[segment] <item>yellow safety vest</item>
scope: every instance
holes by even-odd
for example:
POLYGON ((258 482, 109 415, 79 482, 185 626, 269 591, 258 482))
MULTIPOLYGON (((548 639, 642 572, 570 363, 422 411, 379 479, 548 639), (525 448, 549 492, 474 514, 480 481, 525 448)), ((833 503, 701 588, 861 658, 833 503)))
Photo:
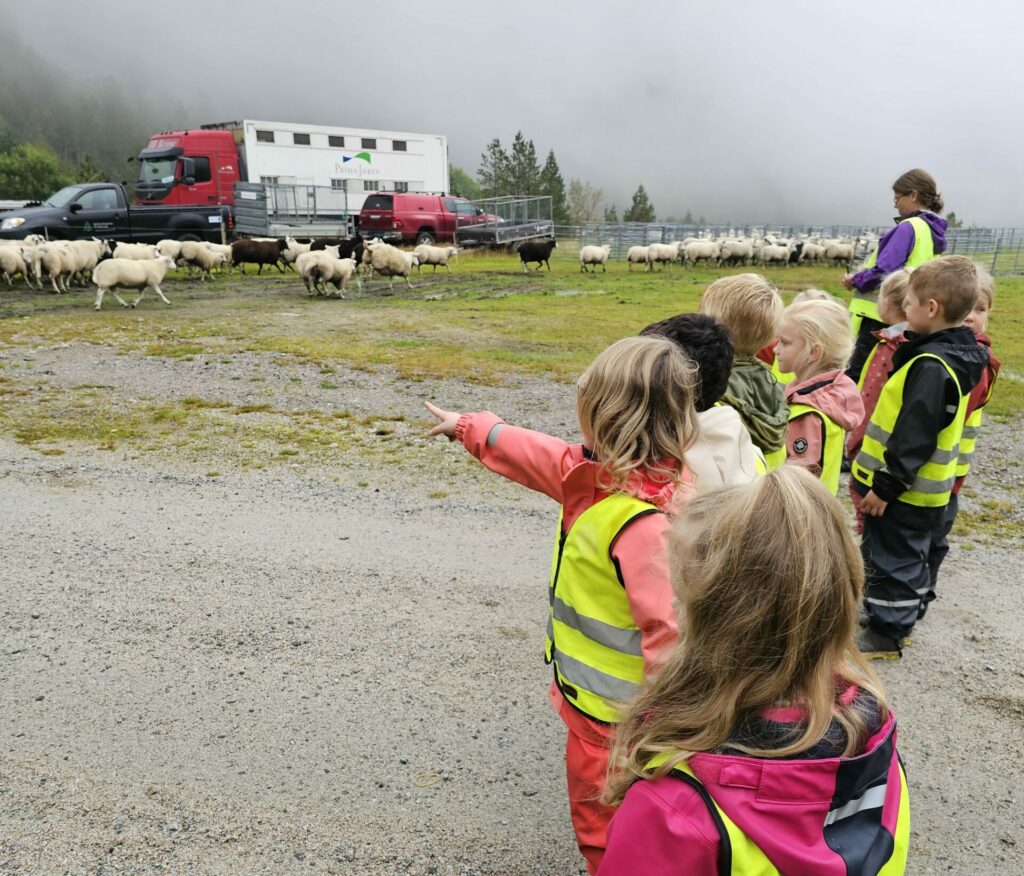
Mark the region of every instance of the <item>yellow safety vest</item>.
POLYGON ((960 442, 958 458, 956 469, 956 477, 965 477, 969 472, 982 422, 983 408, 991 398, 995 383, 994 378, 990 383, 987 394, 979 406, 966 418, 960 442))
MULTIPOLYGON (((913 227, 915 236, 914 245, 903 267, 914 267, 932 260, 936 257, 931 229, 927 222, 918 215, 901 221, 910 222, 913 227)), ((852 331, 855 338, 859 333, 861 323, 864 318, 881 321, 878 309, 878 291, 864 292, 854 289, 849 305, 852 331)), ((876 246, 861 270, 868 270, 876 264, 878 255, 878 247, 876 246)))
POLYGON ((768 472, 775 470, 785 463, 786 459, 786 444, 776 450, 763 452, 766 466, 768 472))
MULTIPOLYGON (((696 790, 708 808, 720 836, 720 876, 783 876, 763 851, 728 815, 718 804, 697 777, 687 762, 683 761, 672 768, 670 774, 684 781, 696 790)), ((899 770, 901 787, 893 850, 891 856, 876 872, 878 876, 901 876, 905 873, 909 850, 910 817, 909 792, 902 763, 899 770)), ((654 757, 647 765, 647 770, 654 770, 672 757, 672 753, 664 753, 654 757)))
POLYGON ((838 495, 843 450, 845 443, 845 429, 817 408, 808 405, 795 403, 790 405, 789 421, 792 421, 803 415, 816 415, 823 424, 823 436, 824 444, 822 450, 821 471, 818 477, 834 494, 838 495))
POLYGON ((876 471, 884 466, 886 446, 903 404, 903 393, 907 375, 913 363, 923 358, 932 358, 940 362, 955 382, 960 393, 958 408, 951 422, 939 432, 936 448, 931 457, 918 471, 912 486, 899 497, 899 501, 921 507, 943 507, 948 504, 956 473, 960 442, 964 426, 968 396, 963 391, 952 368, 940 357, 931 353, 922 353, 914 357, 892 374, 883 387, 876 406, 867 427, 860 452, 852 464, 851 473, 856 480, 870 488, 876 471))
POLYGON ((645 681, 641 631, 635 620, 619 573, 610 551, 620 532, 637 517, 660 512, 651 504, 626 494, 614 493, 584 511, 565 534, 562 530, 554 551, 549 591, 550 608, 545 651, 545 661, 554 665, 556 684, 570 703, 589 717, 605 723, 618 723, 622 706, 642 690, 645 681))

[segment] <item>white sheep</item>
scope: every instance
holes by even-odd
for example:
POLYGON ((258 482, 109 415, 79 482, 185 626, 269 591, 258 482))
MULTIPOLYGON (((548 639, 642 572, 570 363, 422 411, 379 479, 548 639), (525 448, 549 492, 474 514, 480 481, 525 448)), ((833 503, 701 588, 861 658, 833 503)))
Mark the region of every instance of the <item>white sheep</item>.
POLYGON ((305 243, 301 243, 289 236, 285 236, 286 248, 281 251, 281 260, 286 266, 294 264, 297 260, 298 256, 311 251, 312 241, 305 243))
POLYGON ((701 261, 709 261, 717 266, 721 255, 722 244, 717 241, 703 239, 689 242, 685 246, 683 256, 685 265, 691 268, 701 261))
POLYGON ((119 243, 115 248, 111 257, 118 259, 126 259, 147 260, 152 259, 160 255, 156 245, 136 243, 119 243))
MULTIPOLYGON (((329 281, 334 287, 338 298, 345 299, 344 291, 349 280, 354 274, 361 289, 361 280, 358 276, 356 263, 354 258, 335 258, 330 256, 316 260, 312 269, 319 277, 321 285, 329 281)), ((326 295, 326 286, 323 291, 326 295)))
POLYGON ((175 268, 174 260, 158 254, 153 259, 147 260, 115 258, 100 262, 93 273, 93 279, 97 286, 95 309, 100 310, 104 294, 109 291, 123 307, 129 306, 116 292, 116 288, 141 290, 138 298, 130 306, 136 308, 147 289, 152 289, 168 307, 171 303, 159 287, 168 270, 175 268))
POLYGON ((753 258, 753 248, 751 242, 743 239, 725 239, 720 242, 719 265, 749 265, 753 258))
POLYGON ((111 254, 111 248, 107 241, 91 238, 93 239, 69 241, 67 245, 72 254, 75 268, 74 272, 83 287, 86 283, 86 273, 91 273, 102 258, 111 254))
POLYGON ((320 281, 320 262, 329 259, 337 259, 340 253, 340 247, 336 245, 317 251, 307 251, 299 254, 295 263, 295 269, 303 280, 310 296, 318 293, 323 294, 325 290, 320 281))
POLYGON ((215 253, 222 253, 225 257, 225 262, 221 269, 226 268, 229 273, 233 272, 231 263, 232 255, 231 246, 226 244, 219 244, 208 242, 204 242, 205 247, 215 253))
POLYGON ((227 263, 228 257, 224 253, 211 250, 205 244, 197 242, 183 242, 181 249, 180 264, 187 264, 191 271, 192 266, 200 268, 200 280, 204 283, 207 276, 211 276, 212 269, 216 267, 222 267, 227 263))
POLYGON ((586 272, 586 265, 592 265, 592 271, 596 273, 596 265, 601 264, 604 273, 606 270, 606 264, 610 254, 610 245, 588 245, 581 248, 579 253, 580 267, 581 272, 586 272))
POLYGON ((854 258, 855 244, 851 242, 833 242, 826 247, 825 254, 825 258, 832 260, 834 265, 845 265, 848 269, 854 258))
POLYGON ((633 263, 640 264, 646 264, 648 247, 639 245, 630 247, 627 253, 627 270, 631 272, 633 263))
POLYGON ((816 263, 823 260, 825 256, 825 247, 810 241, 805 242, 800 255, 800 263, 816 263))
POLYGON ((21 249, 13 246, 0 246, 0 273, 8 286, 12 286, 14 275, 20 273, 25 280, 29 283, 27 270, 21 249))
POLYGON ((53 241, 36 246, 33 255, 33 271, 42 286, 42 280, 44 276, 49 278, 54 292, 58 294, 69 291, 68 281, 75 270, 75 260, 74 255, 66 241, 53 241))
POLYGON ((678 259, 682 250, 682 243, 677 242, 666 244, 655 243, 648 245, 647 250, 645 271, 652 271, 654 263, 671 263, 678 259))
POLYGON ((373 272, 390 278, 389 291, 393 292, 393 285, 396 275, 405 278, 408 287, 412 289, 410 278, 412 268, 418 265, 418 257, 413 252, 406 252, 388 244, 383 243, 367 248, 370 253, 370 264, 373 272))
POLYGON ((783 245, 778 243, 774 244, 769 243, 762 247, 760 254, 760 265, 765 266, 772 264, 781 264, 787 268, 792 251, 792 246, 788 244, 783 245))
POLYGON ((456 246, 440 247, 428 245, 419 245, 414 248, 413 252, 417 257, 419 264, 417 268, 418 272, 423 265, 432 265, 435 273, 437 266, 445 266, 450 274, 449 258, 458 255, 461 250, 456 246))
POLYGON ((182 242, 174 239, 162 239, 156 245, 156 249, 160 254, 177 261, 180 257, 182 242))

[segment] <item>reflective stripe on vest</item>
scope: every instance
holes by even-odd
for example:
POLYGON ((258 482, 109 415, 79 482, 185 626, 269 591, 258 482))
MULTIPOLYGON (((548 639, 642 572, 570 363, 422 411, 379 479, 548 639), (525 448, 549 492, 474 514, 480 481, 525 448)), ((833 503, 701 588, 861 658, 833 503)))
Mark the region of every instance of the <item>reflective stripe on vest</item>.
POLYGON ((815 407, 803 404, 791 404, 789 418, 790 422, 803 415, 815 415, 823 425, 823 436, 824 444, 822 448, 821 468, 819 479, 837 496, 839 488, 842 457, 845 440, 845 430, 837 423, 815 407))
POLYGON ((964 477, 969 473, 982 421, 983 408, 979 407, 966 419, 961 438, 956 469, 956 477, 964 477))
POLYGON ((852 464, 851 474, 856 480, 870 488, 873 483, 874 473, 884 466, 884 457, 888 441, 903 404, 903 393, 907 375, 913 363, 923 358, 931 358, 939 361, 958 387, 960 398, 956 413, 951 422, 939 432, 936 448, 929 460, 919 468, 914 481, 908 490, 898 497, 898 501, 921 507, 942 507, 948 503, 955 477, 960 443, 964 426, 968 395, 964 394, 953 370, 941 357, 930 353, 922 353, 914 357, 889 377, 882 389, 877 404, 866 429, 860 452, 852 464))
MULTIPOLYGON (((914 245, 903 267, 914 267, 932 260, 936 257, 931 229, 927 222, 919 216, 915 216, 901 221, 910 222, 914 230, 914 245)), ((882 322, 878 310, 878 291, 862 292, 854 288, 849 307, 854 337, 859 333, 860 324, 863 318, 868 318, 878 322, 882 322)), ((878 249, 877 246, 868 258, 861 270, 868 270, 877 263, 878 249)))
POLYGON ((554 664, 556 683, 569 702, 586 715, 603 723, 617 723, 621 707, 641 690, 645 682, 640 630, 636 623, 624 588, 610 550, 620 532, 637 517, 659 512, 651 503, 617 492, 596 503, 580 515, 567 533, 561 534, 554 551, 549 592, 550 607, 545 654, 546 662, 554 664))
MULTIPOLYGON (((670 774, 688 784, 702 797, 720 837, 718 869, 720 876, 781 876, 781 872, 764 852, 728 815, 717 803, 687 763, 683 761, 672 768, 670 774)), ((873 862, 874 867, 855 870, 863 876, 902 876, 905 872, 909 849, 910 817, 909 794, 904 769, 899 764, 900 794, 894 834, 889 834, 881 824, 881 815, 879 811, 877 831, 884 832, 883 845, 888 838, 892 844, 892 850, 887 859, 873 862)), ((867 849, 838 847, 828 840, 829 829, 852 816, 862 817, 870 810, 882 810, 887 790, 884 784, 870 787, 859 797, 829 811, 823 825, 826 843, 833 852, 847 861, 848 856, 866 864, 867 849)), ((646 766, 652 771, 673 757, 671 752, 654 757, 646 766)), ((877 843, 877 837, 858 829, 854 835, 877 843)))

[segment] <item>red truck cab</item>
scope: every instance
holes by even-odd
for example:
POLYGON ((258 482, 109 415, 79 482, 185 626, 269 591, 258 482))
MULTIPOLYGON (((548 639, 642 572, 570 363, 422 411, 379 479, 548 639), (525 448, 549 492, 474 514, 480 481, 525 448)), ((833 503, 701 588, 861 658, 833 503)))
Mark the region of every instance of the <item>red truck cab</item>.
POLYGON ((454 241, 456 229, 477 224, 498 222, 497 217, 488 214, 467 200, 457 196, 407 192, 372 194, 365 199, 359 218, 359 232, 364 237, 378 236, 383 239, 430 245, 436 241, 454 241))
POLYGON ((184 205, 234 205, 234 184, 244 178, 240 166, 239 150, 231 130, 191 130, 154 134, 138 157, 140 168, 135 190, 136 199, 139 204, 184 205))

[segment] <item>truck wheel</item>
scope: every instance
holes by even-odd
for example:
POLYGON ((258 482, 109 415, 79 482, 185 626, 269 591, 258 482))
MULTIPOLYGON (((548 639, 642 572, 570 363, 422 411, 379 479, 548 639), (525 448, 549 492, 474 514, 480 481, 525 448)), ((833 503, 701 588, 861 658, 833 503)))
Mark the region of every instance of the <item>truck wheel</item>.
POLYGON ((420 231, 416 238, 416 245, 433 245, 435 241, 435 238, 432 232, 428 231, 420 231))
POLYGON ((176 239, 179 241, 194 241, 198 242, 202 239, 199 235, 192 232, 187 232, 183 233, 179 233, 176 239))

